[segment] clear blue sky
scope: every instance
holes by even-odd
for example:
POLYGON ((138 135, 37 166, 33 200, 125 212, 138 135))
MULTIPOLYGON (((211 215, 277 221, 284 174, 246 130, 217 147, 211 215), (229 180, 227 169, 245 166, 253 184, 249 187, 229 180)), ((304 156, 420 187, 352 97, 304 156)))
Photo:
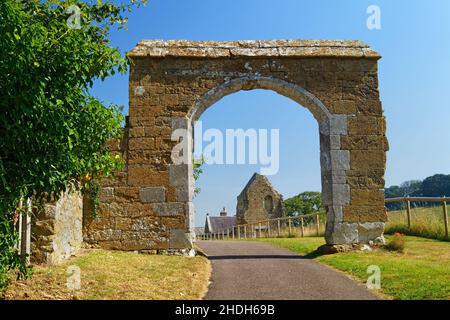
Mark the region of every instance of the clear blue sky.
MULTIPOLYGON (((382 54, 379 66, 380 87, 381 97, 387 119, 390 147, 386 179, 388 186, 412 179, 421 179, 436 173, 450 173, 449 123, 450 119, 450 0, 413 1, 401 0, 316 0, 312 1, 294 0, 192 0, 188 1, 172 0, 150 0, 149 6, 134 11, 129 17, 129 30, 114 32, 111 37, 113 45, 127 52, 141 39, 241 40, 246 39, 360 39, 382 54), (370 30, 366 29, 367 7, 373 3, 381 8, 382 30, 370 30)), ((280 128, 280 172, 270 178, 276 188, 287 198, 306 190, 320 190, 319 146, 316 122, 308 111, 289 100, 274 93, 259 91, 241 92, 226 97, 207 110, 201 117, 204 128, 280 128)), ((203 225, 206 211, 216 215, 224 205, 234 214, 236 203, 236 197, 252 174, 260 169, 255 166, 217 166, 207 166, 197 185, 203 190, 195 200, 197 225, 203 225)), ((124 104, 126 113, 128 102, 128 76, 115 76, 102 83, 97 81, 92 92, 104 101, 124 104)))

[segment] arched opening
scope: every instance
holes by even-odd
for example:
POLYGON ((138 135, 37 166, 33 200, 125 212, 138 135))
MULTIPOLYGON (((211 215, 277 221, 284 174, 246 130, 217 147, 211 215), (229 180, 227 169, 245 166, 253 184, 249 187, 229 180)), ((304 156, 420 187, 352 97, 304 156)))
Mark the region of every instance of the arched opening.
MULTIPOLYGON (((348 169, 350 160, 348 155, 345 151, 339 150, 333 150, 333 144, 331 140, 342 134, 346 134, 346 122, 338 115, 332 115, 320 100, 300 86, 279 79, 257 76, 232 79, 210 90, 196 101, 195 105, 188 111, 188 127, 192 128, 203 113, 212 105, 224 97, 242 90, 246 91, 259 89, 270 90, 293 100, 310 111, 316 120, 318 124, 320 139, 320 152, 322 199, 327 212, 327 221, 326 238, 328 243, 333 243, 332 235, 334 223, 342 221, 342 206, 349 201, 350 194, 348 188, 345 184, 333 184, 333 173, 339 172, 342 176, 342 170, 348 169), (333 189, 338 189, 343 195, 342 199, 333 199, 333 189), (341 162, 332 161, 332 158, 338 156, 341 162)), ((194 210, 190 214, 193 220, 194 210)), ((190 144, 194 143, 192 135, 190 144)), ((194 159, 189 159, 190 164, 194 159)))
MULTIPOLYGON (((284 201, 306 191, 321 191, 321 182, 318 125, 311 113, 293 101, 270 90, 252 90, 233 93, 219 100, 205 111, 196 123, 194 133, 194 158, 198 159, 205 155, 203 151, 210 148, 211 140, 207 140, 208 132, 213 131, 219 132, 223 138, 220 160, 223 164, 211 163, 203 164, 201 174, 194 184, 201 190, 193 199, 195 211, 195 231, 200 234, 207 228, 206 218, 210 223, 221 220, 221 227, 228 220, 241 224, 279 217, 284 201), (267 157, 263 162, 258 153, 255 157, 256 162, 250 163, 251 135, 247 136, 244 147, 245 163, 237 164, 239 152, 237 148, 239 137, 233 137, 234 153, 231 163, 227 161, 226 146, 229 141, 226 132, 231 131, 235 133, 238 129, 248 133, 254 132, 255 144, 268 146, 259 151, 267 157), (258 178, 255 185, 250 182, 254 174, 261 174, 262 168, 272 172, 263 176, 267 179, 258 178), (277 141, 278 147, 273 148, 271 138, 274 131, 279 132, 277 141), (227 218, 220 217, 223 206, 227 209, 227 218), (259 139, 259 133, 265 133, 267 144, 259 139), (249 192, 243 192, 247 184, 251 184, 249 192), (208 219, 205 213, 209 213, 208 219)), ((284 216, 300 215, 305 212, 299 210, 295 212, 283 212, 284 216)), ((300 230, 294 230, 296 235, 300 236, 300 230)), ((324 222, 322 209, 321 217, 324 222)))
POLYGON ((263 205, 267 215, 270 215, 272 213, 274 205, 273 201, 274 201, 272 196, 271 195, 267 195, 264 197, 264 201, 263 205))

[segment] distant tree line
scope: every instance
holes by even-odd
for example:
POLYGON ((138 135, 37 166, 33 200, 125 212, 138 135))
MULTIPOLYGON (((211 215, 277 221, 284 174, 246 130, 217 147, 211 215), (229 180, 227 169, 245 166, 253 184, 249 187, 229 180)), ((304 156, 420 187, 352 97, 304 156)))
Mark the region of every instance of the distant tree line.
MULTIPOLYGON (((450 175, 437 174, 427 178, 422 181, 416 180, 407 181, 398 186, 392 186, 385 189, 385 198, 391 198, 404 197, 408 196, 413 197, 433 197, 450 196, 450 175)), ((403 208, 404 203, 388 203, 386 206, 388 210, 398 210, 403 208)), ((423 207, 436 205, 440 205, 439 203, 419 202, 415 202, 410 204, 415 207, 423 207)))

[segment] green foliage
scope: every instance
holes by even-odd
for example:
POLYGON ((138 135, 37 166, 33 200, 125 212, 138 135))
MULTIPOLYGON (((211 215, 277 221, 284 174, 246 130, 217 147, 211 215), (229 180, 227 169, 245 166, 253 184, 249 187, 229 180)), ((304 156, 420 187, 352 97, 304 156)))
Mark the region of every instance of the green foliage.
POLYGON ((285 200, 284 202, 286 215, 289 216, 294 216, 307 214, 322 210, 323 208, 321 194, 320 192, 304 192, 300 194, 291 198, 285 200))
POLYGON ((98 214, 98 209, 100 205, 99 194, 100 196, 101 185, 99 180, 95 179, 85 184, 84 189, 84 194, 87 196, 91 203, 92 217, 93 218, 97 218, 98 214))
POLYGON ((105 142, 120 135, 123 118, 118 105, 106 105, 88 93, 95 79, 103 79, 118 72, 125 74, 128 62, 117 48, 110 47, 108 37, 111 28, 122 28, 126 22, 125 12, 139 1, 132 0, 130 5, 117 5, 110 1, 93 2, 70 0, 1 0, 0 5, 0 169, 0 280, 5 278, 5 270, 18 269, 21 275, 25 275, 23 261, 19 261, 13 248, 16 238, 12 230, 12 218, 20 198, 32 197, 36 200, 51 196, 56 197, 70 186, 81 189, 93 178, 108 175, 122 167, 121 156, 112 154, 105 146, 105 142), (80 28, 69 28, 68 22, 73 14, 65 11, 72 5, 76 5, 81 13, 80 28))
POLYGON ((17 273, 22 276, 27 276, 31 274, 31 269, 26 265, 25 261, 26 257, 22 257, 18 255, 14 247, 18 240, 18 234, 14 232, 11 232, 11 224, 4 219, 0 219, 0 248, 1 252, 0 257, 0 290, 6 286, 8 282, 9 274, 10 269, 16 269, 20 272, 17 273))
POLYGON ((450 175, 438 174, 427 178, 422 182, 420 191, 422 196, 437 197, 450 195, 450 175))
MULTIPOLYGON (((202 156, 201 158, 193 160, 193 172, 194 180, 197 181, 202 173, 203 173, 202 165, 205 163, 205 158, 202 156)), ((195 187, 194 192, 194 197, 199 194, 201 190, 199 187, 195 187)))

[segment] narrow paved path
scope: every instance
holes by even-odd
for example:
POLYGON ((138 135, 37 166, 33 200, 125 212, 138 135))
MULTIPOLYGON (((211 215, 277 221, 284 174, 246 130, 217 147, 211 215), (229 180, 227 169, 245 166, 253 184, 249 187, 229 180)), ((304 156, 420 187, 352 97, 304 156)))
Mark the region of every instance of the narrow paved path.
POLYGON ((266 243, 256 242, 230 241, 200 241, 196 244, 207 253, 212 264, 212 274, 211 283, 205 299, 210 300, 226 299, 237 300, 271 300, 275 299, 286 300, 303 300, 318 299, 323 300, 346 299, 359 299, 363 300, 378 299, 363 286, 358 284, 346 276, 314 261, 266 243))

